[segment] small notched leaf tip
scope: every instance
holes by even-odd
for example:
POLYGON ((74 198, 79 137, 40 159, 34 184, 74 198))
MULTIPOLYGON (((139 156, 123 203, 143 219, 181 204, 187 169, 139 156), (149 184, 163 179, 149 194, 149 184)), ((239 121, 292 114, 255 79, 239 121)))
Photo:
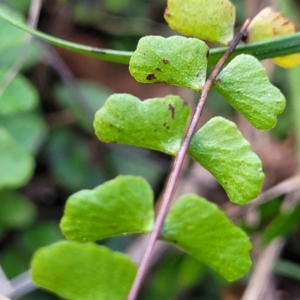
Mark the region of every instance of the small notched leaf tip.
POLYGON ((278 88, 277 88, 270 83, 265 70, 259 61, 254 56, 243 54, 234 58, 220 73, 214 83, 216 90, 239 112, 256 128, 260 130, 268 130, 272 128, 276 125, 278 114, 282 113, 285 107, 285 98, 278 88))
POLYGON ((206 123, 193 137, 187 153, 215 177, 225 190, 231 202, 242 205, 247 203, 258 196, 263 182, 264 176, 262 169, 262 163, 256 154, 252 152, 250 145, 244 138, 234 123, 227 120, 221 117, 215 117, 206 123))
POLYGON ((236 12, 235 7, 230 1, 226 0, 168 0, 168 5, 165 11, 164 17, 170 27, 171 28, 183 34, 210 41, 226 45, 232 40, 233 36, 235 17, 236 12))
POLYGON ((194 257, 207 264, 229 281, 237 280, 248 272, 251 265, 251 260, 249 254, 251 247, 249 239, 241 229, 233 224, 217 206, 203 198, 193 194, 187 194, 175 202, 167 217, 161 233, 161 239, 174 244, 194 257))
POLYGON ((208 46, 200 40, 195 38, 187 38, 179 36, 174 36, 167 38, 159 36, 147 36, 140 39, 136 50, 131 57, 129 67, 130 74, 139 82, 144 83, 154 83, 159 82, 188 88, 197 91, 201 91, 206 79, 208 46))
POLYGON ((97 137, 102 141, 107 142, 113 142, 147 148, 159 151, 171 155, 175 155, 179 149, 183 137, 190 113, 190 107, 178 96, 169 95, 163 98, 155 98, 142 101, 136 97, 128 94, 114 94, 108 98, 103 107, 95 114, 94 126, 97 137))
POLYGON ((152 230, 154 220, 153 197, 153 192, 146 180, 141 177, 131 176, 119 176, 114 179, 107 182, 99 186, 92 190, 82 190, 70 196, 67 201, 65 208, 65 212, 60 224, 62 231, 68 240, 83 242, 95 241, 114 236, 133 233, 147 233, 152 230))

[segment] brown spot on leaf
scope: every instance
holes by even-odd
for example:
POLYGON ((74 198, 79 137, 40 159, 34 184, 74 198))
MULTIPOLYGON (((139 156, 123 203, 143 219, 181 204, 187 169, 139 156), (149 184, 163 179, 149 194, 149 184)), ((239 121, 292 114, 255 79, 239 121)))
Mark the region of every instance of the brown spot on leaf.
POLYGON ((291 21, 289 20, 285 20, 282 24, 282 26, 284 26, 289 25, 291 21))
POLYGON ((171 103, 170 105, 169 103, 168 108, 171 112, 171 118, 174 119, 175 117, 175 109, 173 105, 171 103))
POLYGON ((169 60, 167 59, 162 59, 162 62, 165 64, 169 64, 169 60))
POLYGON ((169 127, 164 121, 163 125, 167 130, 170 129, 170 125, 169 127))
POLYGON ((172 16, 168 8, 166 8, 164 14, 164 16, 170 18, 172 16))
POLYGON ((157 71, 161 72, 162 70, 160 68, 156 68, 157 71))
POLYGON ((154 74, 150 73, 149 73, 146 78, 146 79, 150 81, 157 78, 156 77, 154 74))

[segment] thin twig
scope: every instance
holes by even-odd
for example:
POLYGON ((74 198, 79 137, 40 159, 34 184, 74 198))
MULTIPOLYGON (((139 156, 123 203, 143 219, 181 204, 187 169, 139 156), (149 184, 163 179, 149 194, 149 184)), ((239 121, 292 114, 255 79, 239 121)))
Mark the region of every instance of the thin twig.
POLYGON ((32 282, 31 277, 31 272, 32 271, 28 270, 20 274, 11 280, 12 289, 9 293, 5 293, 4 295, 12 299, 18 299, 31 292, 35 290, 38 287, 32 282))
POLYGON ((161 205, 152 231, 150 235, 147 247, 142 259, 135 279, 128 296, 126 300, 135 300, 141 287, 143 281, 146 275, 156 241, 159 235, 170 205, 184 160, 189 145, 198 122, 210 89, 226 61, 242 39, 250 21, 248 18, 223 56, 219 61, 208 78, 202 90, 200 98, 194 114, 183 140, 182 144, 174 161, 172 169, 161 201, 161 205))
MULTIPOLYGON (((1 84, 0 89, 0 98, 2 97, 5 91, 17 75, 25 63, 28 56, 30 45, 32 39, 32 35, 28 34, 26 36, 25 44, 23 49, 22 54, 16 62, 8 71, 1 84)), ((41 0, 32 0, 29 12, 28 25, 33 28, 36 28, 39 17, 41 6, 41 0)))
POLYGON ((9 299, 1 295, 0 296, 0 300, 12 300, 10 299, 9 299))
POLYGON ((248 204, 244 206, 231 206, 231 204, 224 205, 225 212, 228 217, 234 220, 240 218, 246 213, 264 203, 268 202, 276 197, 296 191, 300 189, 300 174, 298 174, 285 180, 263 192, 254 200, 248 204))
POLYGON ((78 85, 74 76, 69 68, 65 62, 58 54, 56 50, 52 46, 45 43, 41 41, 42 46, 46 50, 47 54, 47 59, 52 68, 56 71, 61 78, 68 89, 73 98, 74 102, 76 102, 84 114, 88 116, 92 120, 95 112, 89 103, 81 88, 78 85))
POLYGON ((284 244, 284 240, 279 238, 271 243, 263 252, 260 256, 251 278, 250 282, 241 300, 261 300, 266 299, 266 295, 268 286, 270 282, 270 280, 272 273, 273 267, 277 259, 284 244))
POLYGON ((0 265, 0 294, 5 294, 10 292, 13 288, 11 283, 8 278, 7 278, 5 273, 3 269, 2 269, 0 265))

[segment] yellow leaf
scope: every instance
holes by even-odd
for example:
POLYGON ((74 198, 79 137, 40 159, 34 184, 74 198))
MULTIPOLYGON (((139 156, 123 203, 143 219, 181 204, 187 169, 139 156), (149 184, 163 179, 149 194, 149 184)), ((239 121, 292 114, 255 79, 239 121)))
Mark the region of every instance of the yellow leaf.
MULTIPOLYGON (((284 17, 281 13, 270 7, 266 7, 255 16, 251 22, 248 29, 248 35, 245 43, 249 43, 257 41, 264 40, 272 38, 291 34, 295 32, 295 27, 292 21, 284 17)), ((295 54, 273 58, 274 63, 284 68, 290 68, 298 66, 300 63, 300 53, 295 54)))
POLYGON ((226 0, 168 0, 168 5, 165 11, 164 17, 170 27, 171 28, 185 35, 195 37, 206 40, 215 42, 226 45, 232 40, 236 13, 234 5, 230 1, 226 0))
POLYGON ((297 54, 286 55, 288 56, 277 57, 273 59, 274 62, 281 67, 286 68, 292 68, 297 66, 300 65, 300 53, 295 53, 297 54))

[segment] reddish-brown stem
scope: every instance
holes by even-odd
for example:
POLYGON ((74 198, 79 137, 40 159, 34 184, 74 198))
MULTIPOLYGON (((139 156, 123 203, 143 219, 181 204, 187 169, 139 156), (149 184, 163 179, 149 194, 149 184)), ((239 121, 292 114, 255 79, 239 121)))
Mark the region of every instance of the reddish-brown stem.
POLYGON ((239 32, 229 46, 225 53, 214 68, 207 80, 202 90, 200 98, 192 119, 189 125, 181 146, 175 158, 169 178, 163 194, 159 211, 152 231, 150 235, 146 250, 143 256, 134 282, 128 295, 127 300, 135 300, 141 287, 143 281, 146 275, 151 258, 155 243, 158 238, 164 221, 168 212, 169 208, 181 170, 189 145, 203 109, 208 93, 226 61, 239 43, 245 34, 250 21, 251 20, 247 19, 239 32))

